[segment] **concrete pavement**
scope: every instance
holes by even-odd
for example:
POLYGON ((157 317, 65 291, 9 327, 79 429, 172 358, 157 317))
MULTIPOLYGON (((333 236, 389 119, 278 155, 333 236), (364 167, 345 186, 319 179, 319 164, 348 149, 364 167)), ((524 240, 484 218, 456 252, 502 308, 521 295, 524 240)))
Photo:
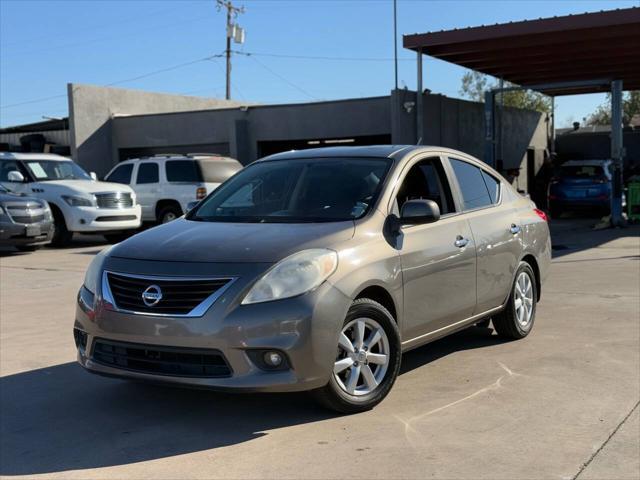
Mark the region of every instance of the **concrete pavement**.
POLYGON ((135 384, 89 375, 76 365, 71 331, 76 293, 91 257, 103 246, 92 241, 66 250, 47 249, 31 254, 6 254, 0 258, 0 474, 5 477, 110 478, 333 478, 640 479, 639 403, 640 391, 640 228, 590 233, 586 221, 560 220, 553 225, 556 258, 539 307, 533 333, 521 342, 503 342, 489 329, 473 328, 408 353, 403 360, 402 373, 388 398, 373 411, 353 416, 337 416, 314 405, 306 395, 232 395, 135 384))

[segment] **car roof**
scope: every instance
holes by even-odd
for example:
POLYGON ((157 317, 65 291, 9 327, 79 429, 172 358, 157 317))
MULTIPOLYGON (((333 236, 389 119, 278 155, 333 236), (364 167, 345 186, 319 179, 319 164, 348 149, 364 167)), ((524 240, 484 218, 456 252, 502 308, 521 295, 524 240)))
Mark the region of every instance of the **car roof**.
POLYGON ((160 154, 127 159, 118 163, 118 165, 143 161, 164 160, 193 160, 204 161, 221 162, 228 161, 239 162, 235 159, 230 157, 207 153, 179 154, 169 154, 160 154))
POLYGON ((344 146, 313 148, 301 150, 292 150, 271 155, 258 160, 263 161, 293 159, 325 158, 336 157, 343 157, 356 158, 360 157, 373 158, 389 158, 398 159, 411 152, 446 151, 461 154, 461 152, 442 147, 434 146, 410 145, 370 145, 368 146, 344 146))
POLYGON ((0 152, 0 160, 44 160, 67 161, 72 161, 70 158, 54 154, 44 153, 30 153, 8 152, 0 152))
POLYGON ((564 163, 560 166, 602 166, 606 164, 611 163, 611 160, 605 159, 600 160, 571 160, 564 163))

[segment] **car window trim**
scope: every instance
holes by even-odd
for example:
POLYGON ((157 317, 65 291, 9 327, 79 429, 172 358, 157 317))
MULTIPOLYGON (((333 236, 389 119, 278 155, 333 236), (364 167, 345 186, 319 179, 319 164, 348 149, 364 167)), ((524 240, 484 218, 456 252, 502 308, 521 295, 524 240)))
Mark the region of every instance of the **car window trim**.
POLYGON ((452 182, 455 182, 457 192, 461 208, 460 214, 466 214, 498 207, 502 205, 503 195, 502 196, 503 188, 503 181, 500 179, 500 189, 498 202, 488 205, 471 209, 464 209, 464 198, 454 171, 450 161, 453 159, 465 162, 485 172, 493 177, 493 175, 486 169, 476 163, 464 158, 460 158, 461 156, 450 158, 449 153, 445 153, 447 162, 449 166, 452 176, 452 182))
POLYGON ((408 159, 398 174, 394 184, 391 188, 391 194, 387 204, 387 215, 393 214, 393 205, 399 190, 410 169, 419 162, 432 158, 436 158, 440 160, 445 174, 445 179, 447 180, 451 195, 456 211, 441 215, 440 218, 444 219, 452 217, 462 213, 459 209, 460 207, 457 200, 448 170, 450 167, 443 157, 442 152, 420 152, 415 154, 408 159))
MULTIPOLYGON (((155 185, 160 183, 160 166, 158 162, 152 161, 148 161, 142 162, 137 163, 135 175, 135 182, 130 185, 155 185), (139 183, 138 178, 140 170, 143 165, 155 165, 157 169, 157 180, 154 182, 149 182, 139 183)), ((132 176, 132 181, 133 183, 133 174, 132 176)))

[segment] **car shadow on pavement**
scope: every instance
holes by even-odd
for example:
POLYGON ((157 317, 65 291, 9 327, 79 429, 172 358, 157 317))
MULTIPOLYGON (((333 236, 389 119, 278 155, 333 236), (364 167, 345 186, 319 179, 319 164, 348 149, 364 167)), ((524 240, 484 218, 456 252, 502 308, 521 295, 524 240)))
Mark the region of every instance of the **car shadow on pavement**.
MULTIPOLYGON (((2 415, 0 426, 0 476, 30 475, 123 465, 207 450, 248 441, 265 435, 267 430, 330 419, 337 415, 316 405, 307 394, 230 394, 201 390, 192 390, 129 382, 90 375, 74 362, 21 373, 0 378, 0 408, 2 415)), ((473 328, 407 353, 404 358, 401 373, 406 373, 458 350, 493 346, 501 341, 489 329, 473 328)))

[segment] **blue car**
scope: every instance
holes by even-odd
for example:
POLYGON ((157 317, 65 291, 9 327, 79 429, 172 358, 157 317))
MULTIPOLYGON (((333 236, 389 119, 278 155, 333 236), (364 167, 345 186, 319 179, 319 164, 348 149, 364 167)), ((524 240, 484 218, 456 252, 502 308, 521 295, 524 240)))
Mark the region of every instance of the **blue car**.
POLYGON ((611 181, 611 160, 573 160, 565 163, 561 166, 557 175, 551 179, 548 192, 549 210, 552 217, 559 217, 564 211, 582 208, 589 208, 602 212, 609 211, 610 207, 611 181))

